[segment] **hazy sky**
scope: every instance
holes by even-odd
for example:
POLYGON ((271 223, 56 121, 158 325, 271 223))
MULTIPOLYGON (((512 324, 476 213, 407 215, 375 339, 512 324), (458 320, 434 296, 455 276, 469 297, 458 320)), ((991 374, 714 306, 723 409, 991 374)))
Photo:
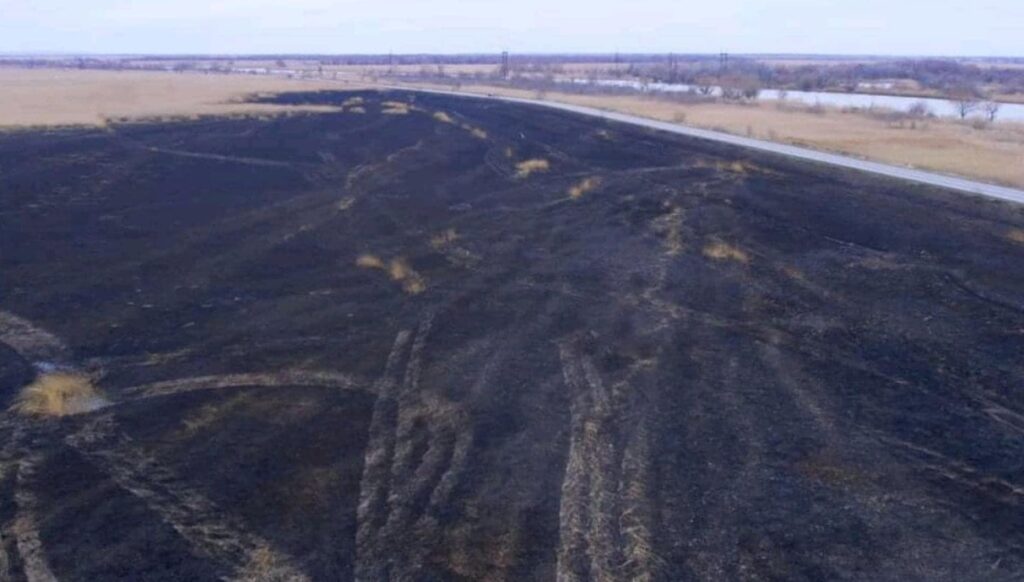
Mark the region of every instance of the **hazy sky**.
POLYGON ((0 52, 208 53, 318 53, 495 52, 504 49, 521 52, 759 52, 929 55, 991 55, 1024 56, 1024 0, 708 0, 697 2, 682 0, 381 0, 375 1, 323 0, 0 0, 0 52))

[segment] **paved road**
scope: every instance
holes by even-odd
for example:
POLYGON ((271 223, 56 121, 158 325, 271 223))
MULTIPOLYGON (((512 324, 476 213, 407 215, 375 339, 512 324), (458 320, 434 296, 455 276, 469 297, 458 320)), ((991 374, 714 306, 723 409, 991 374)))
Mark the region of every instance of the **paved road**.
POLYGON ((602 110, 590 107, 539 100, 420 88, 407 86, 385 86, 392 89, 497 100, 506 102, 541 106, 631 124, 682 135, 776 153, 796 158, 853 169, 910 181, 1018 203, 1024 203, 1024 190, 1017 189, 919 170, 885 164, 783 144, 733 135, 720 132, 689 127, 627 114, 602 110))

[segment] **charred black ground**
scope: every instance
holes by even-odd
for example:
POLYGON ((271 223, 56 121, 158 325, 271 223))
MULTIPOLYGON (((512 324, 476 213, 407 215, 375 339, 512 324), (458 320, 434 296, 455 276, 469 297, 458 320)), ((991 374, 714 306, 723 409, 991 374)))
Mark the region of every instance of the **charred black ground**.
POLYGON ((537 108, 437 96, 370 92, 298 94, 275 100, 339 105, 341 113, 117 125, 109 129, 11 133, 0 137, 0 404, 10 405, 21 387, 53 369, 88 375, 109 401, 92 412, 53 419, 4 414, 0 509, 0 579, 123 580, 290 579, 339 580, 613 580, 1017 580, 1024 571, 1024 211, 1019 207, 537 108))

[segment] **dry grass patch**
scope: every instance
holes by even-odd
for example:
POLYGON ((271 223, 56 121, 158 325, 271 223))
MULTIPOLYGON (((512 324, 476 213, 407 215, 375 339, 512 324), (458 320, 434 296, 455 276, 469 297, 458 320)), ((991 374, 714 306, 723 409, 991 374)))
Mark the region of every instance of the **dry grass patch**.
POLYGON ((459 236, 457 232, 454 228, 450 228, 433 236, 430 240, 431 246, 436 250, 441 250, 449 246, 458 240, 459 236))
POLYGON ((751 261, 749 255, 744 251, 737 247, 721 241, 715 241, 705 246, 702 253, 707 257, 715 260, 724 261, 729 260, 738 262, 743 264, 747 264, 751 261))
POLYGON ((532 159, 519 162, 516 166, 516 177, 522 179, 526 178, 534 173, 543 172, 547 172, 550 168, 550 164, 548 160, 544 159, 532 159))
POLYGON ((571 199, 580 199, 585 194, 591 191, 599 186, 601 182, 600 178, 594 177, 589 177, 570 187, 568 193, 571 199))
POLYGON ((426 290, 426 283, 422 276, 413 269, 404 258, 399 257, 391 260, 388 270, 389 274, 394 281, 401 283, 404 291, 409 294, 413 295, 421 293, 426 290))
POLYGON ((386 271, 392 280, 399 283, 407 294, 413 295, 421 293, 426 290, 426 280, 417 272, 411 266, 406 259, 399 257, 393 259, 387 263, 375 255, 365 254, 357 258, 356 263, 358 267, 386 271))
POLYGON ((406 115, 410 112, 411 108, 409 104, 403 102, 393 101, 386 101, 382 103, 383 108, 381 113, 391 115, 406 115))
POLYGON ((350 209, 354 204, 356 200, 354 196, 347 196, 338 201, 336 206, 339 211, 346 211, 350 209))
POLYGON ((254 76, 185 74, 156 72, 43 69, 0 68, 0 127, 17 127, 59 125, 75 125, 104 126, 109 119, 189 119, 208 116, 235 115, 273 115, 291 112, 338 112, 338 107, 315 105, 285 105, 249 102, 250 96, 265 96, 285 92, 337 88, 327 83, 254 76))
POLYGON ((478 139, 484 140, 488 139, 489 135, 487 132, 482 129, 473 127, 468 125, 461 126, 468 131, 469 131, 472 136, 478 139))
POLYGON ((347 99, 342 103, 342 107, 359 106, 363 105, 365 101, 364 101, 363 97, 359 96, 355 96, 347 99))
POLYGON ((677 206, 672 206, 672 209, 669 213, 658 219, 656 225, 660 231, 664 233, 664 246, 666 255, 673 257, 680 255, 684 251, 686 247, 683 242, 683 226, 684 210, 677 206))
POLYGON ((438 121, 443 123, 454 124, 455 122, 448 114, 442 111, 438 111, 433 114, 433 118, 438 121))
POLYGON ((386 266, 383 260, 375 255, 369 254, 363 254, 356 259, 356 265, 363 268, 386 270, 386 266))
POLYGON ((346 112, 354 114, 365 114, 366 112, 365 108, 361 106, 356 106, 347 109, 346 112))
POLYGON ((1014 229, 1007 233, 1006 238, 1014 242, 1024 244, 1024 229, 1014 229))
POLYGON ((83 375, 71 373, 52 373, 42 375, 22 390, 14 405, 14 409, 20 414, 34 416, 60 417, 93 411, 106 405, 107 401, 92 384, 89 378, 83 375))

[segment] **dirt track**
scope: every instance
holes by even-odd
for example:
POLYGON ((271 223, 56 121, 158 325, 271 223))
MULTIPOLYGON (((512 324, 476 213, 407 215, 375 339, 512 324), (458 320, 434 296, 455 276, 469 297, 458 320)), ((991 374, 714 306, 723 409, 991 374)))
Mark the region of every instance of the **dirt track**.
MULTIPOLYGON (((1024 270, 1024 210, 1019 206, 533 107, 419 94, 369 92, 342 113, 119 126, 105 130, 0 135, 0 403, 4 408, 41 367, 72 367, 90 376, 112 404, 94 412, 52 421, 3 415, 0 432, 0 580, 213 580, 217 579, 406 580, 1017 580, 1024 569, 1024 270)), ((351 93, 288 95, 288 101, 341 105, 351 93)))

